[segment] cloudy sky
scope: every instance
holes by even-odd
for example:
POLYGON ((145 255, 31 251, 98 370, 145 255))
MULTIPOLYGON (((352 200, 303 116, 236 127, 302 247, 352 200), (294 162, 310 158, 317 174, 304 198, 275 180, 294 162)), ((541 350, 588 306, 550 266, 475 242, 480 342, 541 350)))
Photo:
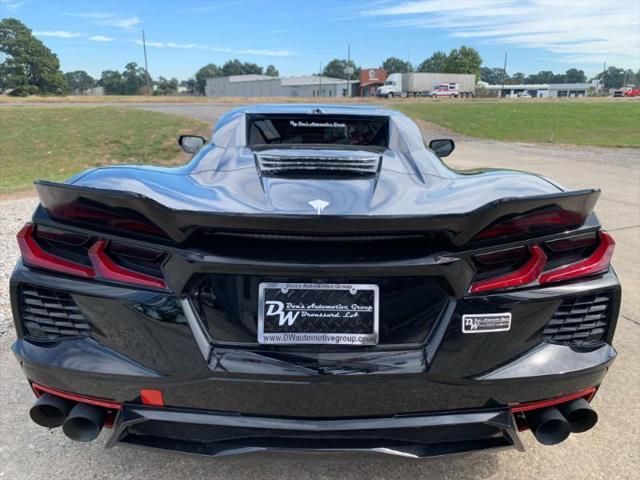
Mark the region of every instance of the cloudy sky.
POLYGON ((602 70, 603 63, 637 70, 640 66, 640 0, 416 0, 412 1, 272 0, 167 1, 161 0, 98 1, 76 0, 0 0, 0 16, 19 18, 60 57, 63 71, 82 69, 97 77, 104 69, 121 69, 129 61, 143 62, 141 35, 144 28, 147 41, 150 74, 185 79, 208 62, 220 64, 233 57, 265 66, 271 62, 285 75, 309 74, 334 57, 347 57, 347 45, 351 43, 351 57, 362 67, 377 67, 387 56, 397 56, 417 64, 438 50, 446 51, 461 45, 470 45, 479 50, 486 67, 501 67, 505 52, 509 54, 508 71, 529 73, 545 70, 562 72, 571 67, 583 68, 590 76, 602 70))

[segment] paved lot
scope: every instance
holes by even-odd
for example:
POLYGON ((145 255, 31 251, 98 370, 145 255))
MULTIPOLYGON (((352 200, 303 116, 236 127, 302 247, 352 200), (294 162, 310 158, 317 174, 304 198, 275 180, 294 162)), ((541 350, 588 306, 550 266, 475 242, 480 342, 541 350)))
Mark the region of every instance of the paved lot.
MULTIPOLYGON (((260 479, 338 478, 342 479, 485 478, 523 479, 534 478, 638 478, 640 467, 640 405, 640 283, 640 152, 631 150, 547 147, 485 141, 456 137, 458 148, 447 162, 456 168, 503 167, 530 170, 553 178, 571 188, 600 187, 603 191, 597 210, 605 227, 614 233, 617 243, 613 263, 624 286, 624 297, 615 343, 619 356, 593 404, 600 413, 600 423, 591 432, 573 436, 557 447, 545 447, 537 444, 529 432, 522 437, 529 451, 524 454, 508 451, 495 454, 417 461, 375 456, 261 454, 217 460, 127 448, 103 449, 107 434, 87 446, 66 439, 60 430, 46 431, 29 422, 27 413, 33 399, 9 348, 14 336, 10 325, 7 291, 8 276, 18 254, 14 234, 30 215, 37 200, 28 197, 0 201, 0 405, 0 478, 23 479, 111 478, 222 479, 247 478, 260 479)), ((229 106, 165 105, 146 105, 139 107, 192 116, 213 122, 229 106)), ((426 137, 442 136, 442 132, 424 125, 426 137)))

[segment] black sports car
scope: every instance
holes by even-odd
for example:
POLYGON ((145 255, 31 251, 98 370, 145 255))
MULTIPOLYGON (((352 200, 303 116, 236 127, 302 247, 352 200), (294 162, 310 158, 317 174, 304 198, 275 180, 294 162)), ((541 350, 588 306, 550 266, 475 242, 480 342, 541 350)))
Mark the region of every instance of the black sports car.
POLYGON ((61 429, 73 440, 92 441, 104 426, 112 428, 108 446, 122 443, 219 456, 269 449, 370 451, 414 457, 522 446, 518 432, 530 428, 541 443, 554 444, 594 426, 598 416, 589 404, 617 354, 611 344, 621 299, 620 283, 610 265, 614 242, 592 213, 599 190, 568 191, 543 176, 504 170, 452 171, 439 160, 455 148, 451 140, 434 140, 426 147, 417 125, 398 112, 372 107, 289 105, 234 109, 219 120, 209 144, 202 137, 184 136, 178 141, 194 158, 183 167, 119 166, 92 169, 61 183, 36 181, 40 202, 31 222, 17 234, 22 256, 11 278, 12 305, 18 339, 12 347, 37 398, 29 414, 38 425, 61 429))

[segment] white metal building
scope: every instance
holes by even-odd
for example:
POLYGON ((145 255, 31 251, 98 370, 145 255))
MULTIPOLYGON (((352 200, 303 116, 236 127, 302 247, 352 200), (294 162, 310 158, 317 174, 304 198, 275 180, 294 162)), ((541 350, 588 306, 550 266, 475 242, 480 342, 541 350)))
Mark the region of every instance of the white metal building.
POLYGON ((549 84, 531 84, 503 85, 489 85, 482 87, 488 90, 499 91, 499 96, 508 97, 520 96, 526 93, 532 97, 547 97, 551 98, 564 97, 585 97, 589 88, 593 87, 598 88, 600 84, 596 81, 591 83, 571 83, 549 84))
POLYGON ((354 85, 360 83, 335 78, 320 76, 305 76, 280 78, 261 75, 239 75, 233 76, 207 78, 205 89, 205 96, 263 97, 340 97, 349 95, 349 90, 354 85))

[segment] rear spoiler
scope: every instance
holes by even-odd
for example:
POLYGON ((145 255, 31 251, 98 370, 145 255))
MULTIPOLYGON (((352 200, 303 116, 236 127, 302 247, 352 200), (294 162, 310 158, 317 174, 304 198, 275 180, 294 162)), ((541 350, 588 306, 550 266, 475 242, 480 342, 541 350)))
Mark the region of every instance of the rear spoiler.
POLYGON ((131 236, 169 241, 180 245, 198 230, 206 229, 215 232, 289 234, 322 236, 412 234, 435 234, 445 236, 449 242, 456 246, 464 245, 489 226, 507 219, 549 210, 560 212, 568 221, 561 225, 564 229, 581 226, 592 211, 600 194, 598 189, 563 192, 536 196, 507 198, 491 202, 469 212, 457 214, 408 216, 370 215, 353 215, 345 216, 254 214, 198 211, 171 209, 148 197, 135 193, 43 181, 36 181, 35 185, 44 214, 58 223, 78 226, 121 236, 125 233, 131 236))

